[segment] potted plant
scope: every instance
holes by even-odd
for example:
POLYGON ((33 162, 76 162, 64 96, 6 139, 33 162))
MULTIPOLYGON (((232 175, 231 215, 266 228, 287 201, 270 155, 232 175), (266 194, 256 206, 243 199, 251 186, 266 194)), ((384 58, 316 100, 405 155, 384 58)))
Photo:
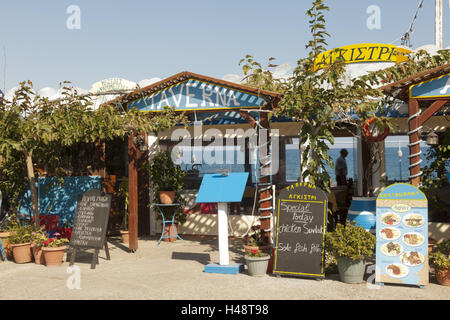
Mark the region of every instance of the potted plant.
POLYGON ((70 241, 66 238, 49 238, 43 242, 42 250, 44 255, 45 261, 46 266, 60 266, 62 263, 64 254, 66 249, 66 244, 70 241))
POLYGON ((45 264, 45 261, 44 256, 42 251, 42 247, 44 243, 44 241, 48 240, 48 235, 46 231, 44 230, 46 226, 42 226, 40 229, 31 233, 31 249, 33 254, 34 260, 36 264, 45 264))
POLYGON ((125 177, 123 177, 119 185, 119 189, 118 192, 119 196, 124 197, 124 203, 125 201, 124 210, 124 214, 121 226, 120 232, 122 240, 122 243, 128 244, 129 242, 128 220, 128 179, 125 177))
POLYGON ((249 275, 252 276, 263 276, 266 274, 270 257, 271 256, 267 253, 261 252, 263 251, 256 249, 254 249, 245 254, 245 258, 248 270, 249 275))
POLYGON ((373 255, 376 242, 376 237, 361 227, 347 221, 345 225, 339 224, 336 227, 335 231, 328 233, 325 242, 325 249, 336 258, 341 281, 348 283, 359 283, 363 281, 365 270, 365 260, 373 255))
POLYGON ((254 232, 250 235, 247 234, 243 239, 244 241, 244 246, 245 254, 247 254, 253 251, 254 250, 258 250, 262 252, 270 254, 271 245, 269 242, 267 237, 264 237, 264 233, 260 225, 255 225, 250 228, 254 232))
POLYGON ((9 237, 14 233, 12 225, 10 219, 9 221, 8 219, 7 224, 2 225, 2 227, 0 230, 0 240, 4 249, 6 256, 8 260, 13 260, 13 255, 11 247, 9 241, 9 237))
MULTIPOLYGON (((155 156, 147 167, 151 181, 152 186, 154 193, 153 199, 157 199, 159 198, 162 204, 185 203, 180 194, 180 192, 184 186, 184 178, 185 174, 179 165, 175 165, 172 160, 170 151, 162 151, 155 156)), ((177 230, 178 224, 183 224, 186 220, 185 214, 179 214, 179 208, 175 206, 170 206, 159 208, 163 211, 166 221, 174 219, 174 225, 172 229, 172 224, 165 224, 165 230, 162 230, 166 236, 173 236, 177 230)), ((176 237, 172 237, 170 238, 164 238, 163 241, 176 241, 176 237)), ((162 219, 161 215, 157 215, 158 220, 162 219)))
POLYGON ((159 196, 160 200, 162 204, 171 204, 176 200, 180 200, 179 197, 178 192, 184 188, 184 179, 185 173, 182 171, 180 166, 174 164, 172 160, 170 151, 162 151, 155 156, 148 167, 152 185, 154 189, 155 195, 159 196))
POLYGON ((430 265, 435 269, 436 277, 439 284, 446 286, 450 286, 450 240, 446 240, 442 242, 437 244, 436 244, 434 248, 432 253, 430 253, 429 258, 430 265))
POLYGON ((8 239, 13 255, 15 263, 27 263, 32 261, 31 244, 31 234, 33 231, 33 226, 31 225, 25 226, 17 220, 15 220, 12 225, 11 230, 12 232, 8 239))

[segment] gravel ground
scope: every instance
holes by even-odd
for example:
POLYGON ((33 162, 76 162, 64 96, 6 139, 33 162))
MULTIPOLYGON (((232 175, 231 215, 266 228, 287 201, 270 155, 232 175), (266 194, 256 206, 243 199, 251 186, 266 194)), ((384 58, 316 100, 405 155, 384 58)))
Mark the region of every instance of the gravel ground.
MULTIPOLYGON (((133 254, 117 239, 111 238, 109 244, 111 255, 111 261, 105 260, 104 251, 100 251, 100 261, 95 270, 90 270, 91 251, 82 252, 78 255, 76 264, 80 269, 80 289, 69 289, 67 283, 72 274, 66 273, 69 265, 67 261, 60 267, 47 267, 31 263, 19 265, 12 262, 0 262, 0 299, 119 299, 136 299, 169 300, 175 299, 200 300, 318 300, 326 299, 339 300, 407 300, 450 299, 450 288, 438 285, 433 275, 430 276, 430 284, 423 289, 414 286, 386 285, 377 289, 370 289, 366 282, 359 284, 346 284, 341 282, 337 274, 327 275, 325 280, 319 280, 273 276, 255 277, 249 276, 246 271, 237 275, 211 274, 203 272, 204 265, 210 262, 219 262, 217 240, 195 240, 177 241, 172 243, 162 242, 158 247, 156 238, 139 240, 139 249, 133 254)), ((244 264, 242 242, 230 239, 230 261, 244 264)))

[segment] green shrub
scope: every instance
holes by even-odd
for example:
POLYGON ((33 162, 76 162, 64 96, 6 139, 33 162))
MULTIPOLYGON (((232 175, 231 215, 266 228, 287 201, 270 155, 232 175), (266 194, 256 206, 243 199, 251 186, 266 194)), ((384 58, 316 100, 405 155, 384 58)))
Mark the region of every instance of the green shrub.
POLYGON ((369 232, 358 226, 356 226, 347 221, 345 226, 341 224, 338 224, 334 232, 327 233, 325 244, 325 250, 337 258, 342 257, 348 258, 354 261, 357 260, 362 260, 372 256, 373 254, 376 242, 376 237, 369 232))
POLYGON ((429 256, 429 264, 437 270, 441 270, 445 269, 450 268, 450 240, 446 240, 438 244, 437 243, 432 252, 429 256))

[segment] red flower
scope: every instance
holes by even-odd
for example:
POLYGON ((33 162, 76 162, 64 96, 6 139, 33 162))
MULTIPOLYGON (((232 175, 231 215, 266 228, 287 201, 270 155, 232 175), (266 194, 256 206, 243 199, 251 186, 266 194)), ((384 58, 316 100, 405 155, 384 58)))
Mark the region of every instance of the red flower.
POLYGON ((257 254, 258 252, 258 250, 257 249, 253 249, 252 252, 253 254, 257 254))
POLYGON ((50 237, 49 242, 54 242, 54 240, 55 239, 51 238, 50 237))
POLYGON ((44 246, 46 246, 48 245, 48 241, 44 241, 43 245, 44 243, 44 246))

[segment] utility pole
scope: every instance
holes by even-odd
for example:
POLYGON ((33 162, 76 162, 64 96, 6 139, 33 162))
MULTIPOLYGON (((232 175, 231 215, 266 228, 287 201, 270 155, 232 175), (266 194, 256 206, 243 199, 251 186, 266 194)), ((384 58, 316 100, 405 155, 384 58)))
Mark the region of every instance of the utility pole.
POLYGON ((441 50, 443 47, 443 43, 442 24, 442 7, 443 9, 442 2, 444 0, 435 0, 435 44, 438 50, 441 50))

